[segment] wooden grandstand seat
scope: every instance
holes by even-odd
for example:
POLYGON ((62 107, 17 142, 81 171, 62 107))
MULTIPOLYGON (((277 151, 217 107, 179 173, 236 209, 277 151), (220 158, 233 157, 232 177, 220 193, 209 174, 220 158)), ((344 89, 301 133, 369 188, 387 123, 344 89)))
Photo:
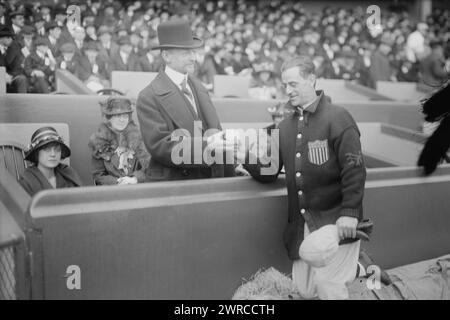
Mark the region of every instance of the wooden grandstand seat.
POLYGON ((12 175, 18 180, 24 171, 27 167, 27 163, 25 160, 25 155, 23 146, 13 142, 0 142, 0 166, 3 167, 12 175))
POLYGON ((150 84, 157 75, 157 72, 142 72, 120 71, 113 71, 111 75, 111 87, 119 91, 128 97, 136 99, 140 91, 150 84))
MULTIPOLYGON (((66 144, 69 145, 69 134, 68 125, 63 123, 0 123, 0 167, 4 168, 13 176, 18 180, 23 172, 29 166, 25 158, 25 151, 30 141, 32 133, 37 129, 44 126, 53 126, 63 138, 66 144)), ((63 161, 68 164, 68 158, 63 161)))

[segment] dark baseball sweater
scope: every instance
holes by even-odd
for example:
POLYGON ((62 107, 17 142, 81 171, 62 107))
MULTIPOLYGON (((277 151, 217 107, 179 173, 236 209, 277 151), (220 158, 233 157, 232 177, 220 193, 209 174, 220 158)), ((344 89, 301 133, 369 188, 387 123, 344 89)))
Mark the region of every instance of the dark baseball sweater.
POLYGON ((261 165, 248 165, 244 166, 257 181, 264 182, 274 182, 284 164, 288 193, 288 204, 289 216, 284 235, 284 242, 290 258, 294 260, 299 258, 298 251, 303 239, 305 221, 311 232, 327 224, 335 224, 337 219, 342 216, 356 217, 360 221, 363 217, 362 204, 366 174, 359 137, 360 133, 356 123, 350 114, 344 108, 331 104, 321 91, 315 102, 303 111, 293 107, 288 104, 287 109, 294 110, 279 124, 279 162, 272 154, 272 160, 277 162, 278 173, 270 175, 261 175, 261 165))

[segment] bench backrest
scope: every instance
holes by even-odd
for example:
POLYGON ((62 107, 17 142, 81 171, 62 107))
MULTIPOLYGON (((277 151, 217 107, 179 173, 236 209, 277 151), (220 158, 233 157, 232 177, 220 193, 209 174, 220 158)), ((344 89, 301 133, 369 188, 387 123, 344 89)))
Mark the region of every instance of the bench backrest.
POLYGON ((95 95, 95 93, 91 90, 79 79, 74 75, 68 71, 62 69, 58 69, 55 71, 56 85, 56 89, 58 93, 72 94, 85 95, 95 95))
POLYGON ((248 92, 251 76, 240 76, 218 75, 214 75, 214 96, 220 98, 220 97, 245 98, 250 97, 248 92))
POLYGON ((111 77, 111 84, 112 88, 121 91, 125 95, 131 98, 137 99, 139 92, 151 83, 156 76, 158 72, 141 72, 119 71, 113 71, 111 77))

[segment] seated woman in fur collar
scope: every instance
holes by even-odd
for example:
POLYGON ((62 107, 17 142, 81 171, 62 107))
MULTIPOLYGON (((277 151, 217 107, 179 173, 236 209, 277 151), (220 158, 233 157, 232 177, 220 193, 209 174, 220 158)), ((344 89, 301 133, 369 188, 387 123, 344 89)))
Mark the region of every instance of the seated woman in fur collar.
POLYGON ((25 159, 33 164, 25 170, 19 180, 21 185, 27 192, 31 196, 42 190, 60 188, 77 187, 82 185, 81 180, 75 170, 64 164, 60 163, 60 161, 70 156, 71 152, 69 148, 64 142, 62 138, 53 127, 42 127, 35 131, 32 136, 30 146, 26 152, 25 159))
POLYGON ((92 155, 92 171, 94 182, 98 185, 119 185, 134 184, 145 182, 146 178, 146 171, 150 158, 150 156, 146 150, 144 145, 138 128, 131 117, 133 110, 131 100, 120 97, 110 97, 105 102, 101 102, 102 113, 105 120, 100 125, 97 131, 90 137, 89 144, 92 155))

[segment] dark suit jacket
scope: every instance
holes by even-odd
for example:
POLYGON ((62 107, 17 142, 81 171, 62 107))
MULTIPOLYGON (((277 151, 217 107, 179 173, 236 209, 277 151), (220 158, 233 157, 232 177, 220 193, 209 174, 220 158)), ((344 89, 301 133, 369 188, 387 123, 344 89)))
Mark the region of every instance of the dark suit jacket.
MULTIPOLYGON (((79 67, 76 72, 76 76, 83 81, 86 81, 92 74, 93 76, 93 66, 90 62, 86 55, 83 54, 83 55, 79 57, 79 67)), ((94 74, 97 76, 101 79, 108 79, 108 74, 107 65, 105 61, 103 60, 98 56, 97 55, 96 62, 99 68, 97 74, 94 74)))
POLYGON ((394 71, 387 56, 380 52, 381 51, 376 51, 373 55, 371 59, 370 73, 372 80, 374 84, 378 81, 390 81, 391 76, 392 76, 394 71))
POLYGON ((155 59, 151 64, 150 61, 148 59, 146 53, 139 58, 139 62, 141 71, 148 72, 158 72, 161 67, 162 67, 163 63, 160 58, 155 58, 155 59))
POLYGON ((112 39, 111 41, 110 47, 111 48, 107 49, 101 45, 101 42, 99 45, 99 55, 102 59, 108 63, 110 62, 111 58, 115 53, 119 51, 119 47, 112 39))
POLYGON ((130 53, 126 65, 123 61, 119 51, 111 55, 110 72, 115 71, 141 71, 141 69, 139 63, 139 58, 134 53, 130 53))
POLYGON ((23 67, 23 63, 24 59, 22 54, 20 50, 20 46, 14 41, 7 49, 4 55, 0 54, 0 65, 5 67, 7 73, 14 77, 15 76, 19 75, 24 73, 23 67))
POLYGON ((32 52, 25 60, 24 64, 24 68, 25 74, 27 77, 31 77, 31 75, 32 71, 36 69, 39 70, 43 71, 46 76, 47 81, 49 77, 53 75, 54 71, 51 70, 50 67, 45 65, 45 60, 40 58, 36 53, 37 52, 32 52))
POLYGON ((448 79, 449 75, 445 69, 445 63, 440 57, 433 53, 430 54, 420 62, 420 70, 422 77, 422 82, 430 86, 440 86, 448 79))
POLYGON ((189 77, 188 82, 193 92, 200 115, 200 119, 195 113, 180 90, 169 78, 162 69, 155 79, 145 88, 140 92, 137 102, 137 114, 144 143, 152 157, 149 167, 150 181, 192 179, 230 176, 234 176, 234 165, 222 165, 218 164, 208 165, 202 159, 201 164, 194 164, 194 146, 200 146, 202 154, 207 143, 200 137, 194 137, 194 121, 202 120, 204 130, 215 128, 221 130, 219 118, 206 89, 197 79, 189 77), (191 146, 191 155, 190 164, 183 163, 175 164, 171 157, 172 151, 180 142, 171 140, 171 133, 177 129, 185 129, 191 135, 184 140, 191 146))

